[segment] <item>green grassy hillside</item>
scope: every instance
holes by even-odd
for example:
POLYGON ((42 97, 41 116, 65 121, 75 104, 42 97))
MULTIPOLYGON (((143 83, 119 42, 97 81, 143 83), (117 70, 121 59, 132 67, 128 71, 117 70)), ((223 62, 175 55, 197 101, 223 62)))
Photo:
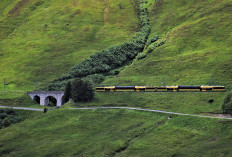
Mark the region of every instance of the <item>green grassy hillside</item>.
POLYGON ((222 113, 222 105, 227 94, 228 93, 196 93, 192 92, 188 93, 189 92, 183 93, 146 93, 140 92, 142 93, 131 92, 125 93, 127 92, 118 92, 114 93, 96 93, 95 97, 92 102, 86 103, 81 103, 83 102, 65 104, 64 106, 71 107, 103 106, 125 106, 143 108, 151 109, 168 111, 175 112, 195 114, 200 114, 207 115, 213 113, 217 114, 222 113), (213 103, 208 102, 212 99, 213 103))
MULTIPOLYGON (((161 85, 162 79, 163 77, 165 85, 195 85, 210 84, 210 79, 215 84, 225 85, 229 90, 232 86, 232 73, 231 69, 232 65, 232 34, 231 30, 232 22, 232 2, 229 0, 224 0, 220 1, 214 0, 201 1, 195 0, 149 0, 148 7, 149 5, 151 32, 149 38, 150 39, 158 35, 162 38, 156 42, 165 41, 165 44, 155 49, 150 53, 148 53, 146 58, 135 62, 126 68, 117 76, 104 82, 103 84, 117 84, 120 78, 120 85, 161 85)), ((142 52, 146 54, 147 50, 153 47, 149 47, 142 52)))
POLYGON ((62 109, 60 110, 54 110, 47 113, 37 112, 33 115, 28 112, 28 119, 20 123, 11 126, 11 127, 0 130, 0 152, 1 156, 100 156, 176 156, 231 156, 231 121, 214 119, 178 116, 174 116, 170 119, 167 119, 169 115, 137 111, 125 110, 94 110, 82 111, 62 109))
MULTIPOLYGON (((221 107, 228 92, 219 93, 194 93, 151 93, 119 92, 117 93, 97 93, 93 101, 86 103, 67 103, 61 109, 49 111, 45 114, 41 112, 17 111, 25 121, 0 130, 0 156, 116 156, 225 156, 232 156, 231 146, 232 130, 231 120, 179 116, 121 109, 115 110, 70 110, 65 108, 76 106, 80 107, 93 106, 130 106, 194 114, 213 114, 222 112, 221 107), (214 100, 211 104, 209 100, 214 100)), ((116 44, 131 40, 136 31, 140 31, 138 14, 136 8, 135 2, 131 0, 48 0, 1 0, 0 8, 0 82, 7 78, 7 90, 35 90, 35 80, 39 79, 39 87, 46 87, 47 83, 68 73, 70 69, 96 52, 116 44)), ((210 80, 215 84, 225 85, 230 91, 232 79, 231 37, 232 15, 232 2, 228 0, 208 0, 204 1, 192 0, 150 0, 142 4, 148 7, 151 30, 148 41, 159 35, 160 39, 152 43, 147 42, 143 52, 129 65, 123 67, 119 75, 112 76, 108 75, 102 85, 162 85, 162 78, 165 85, 191 85, 210 84, 210 80)), ((25 94, 13 93, 0 94, 0 105, 37 107, 37 105, 25 94)), ((0 88, 3 89, 2 83, 0 88)))
MULTIPOLYGON (((145 58, 136 60, 130 65, 126 66, 118 75, 113 76, 101 83, 104 85, 151 85, 155 86, 166 85, 204 85, 208 84, 221 85, 225 85, 229 92, 232 86, 232 73, 231 69, 232 65, 232 48, 231 44, 232 41, 230 28, 232 24, 231 8, 232 2, 227 0, 221 1, 205 1, 200 2, 196 1, 162 0, 156 1, 150 0, 146 5, 148 6, 150 14, 149 13, 151 32, 148 40, 160 35, 160 39, 149 46, 148 43, 144 50, 139 56, 145 55, 145 58), (166 43, 154 49, 154 45, 158 44, 163 41, 166 43)), ((222 113, 221 106, 227 93, 97 93, 95 99, 90 103, 79 103, 70 105, 83 106, 134 106, 144 108, 149 108, 187 113, 206 114, 211 112, 218 113, 222 113), (209 103, 210 98, 214 100, 214 103, 209 103)))
MULTIPOLYGON (((40 86, 46 87, 47 83, 64 74, 68 71, 75 65, 97 51, 107 48, 110 46, 126 41, 131 38, 138 29, 138 20, 135 1, 131 0, 126 1, 120 0, 115 0, 111 1, 107 0, 92 0, 88 1, 82 0, 52 0, 48 1, 44 0, 2 0, 0 4, 0 82, 3 82, 3 78, 6 78, 7 84, 7 90, 35 90, 35 80, 38 79, 40 86)), ((3 83, 0 83, 0 89, 3 90, 3 83)))

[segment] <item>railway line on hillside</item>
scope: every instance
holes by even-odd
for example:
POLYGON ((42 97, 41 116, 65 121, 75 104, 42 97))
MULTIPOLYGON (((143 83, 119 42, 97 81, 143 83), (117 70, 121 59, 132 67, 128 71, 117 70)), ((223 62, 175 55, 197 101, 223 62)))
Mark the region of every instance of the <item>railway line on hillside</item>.
MULTIPOLYGON (((153 112, 157 113, 161 113, 175 115, 186 116, 197 117, 206 118, 210 118, 225 119, 232 120, 232 116, 231 118, 227 117, 208 116, 204 115, 187 114, 183 113, 172 112, 159 110, 147 109, 138 108, 130 107, 88 107, 84 108, 70 108, 68 109, 75 110, 85 110, 102 109, 125 109, 141 111, 153 112)), ((41 111, 45 111, 42 109, 31 108, 21 107, 14 107, 4 106, 0 106, 0 108, 9 108, 23 110, 41 111)))

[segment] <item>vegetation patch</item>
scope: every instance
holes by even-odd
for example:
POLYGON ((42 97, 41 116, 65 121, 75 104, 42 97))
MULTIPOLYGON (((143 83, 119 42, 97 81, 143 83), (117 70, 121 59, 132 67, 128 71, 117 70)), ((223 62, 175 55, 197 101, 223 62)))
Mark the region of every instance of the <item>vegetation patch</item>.
POLYGON ((222 107, 223 113, 227 114, 231 114, 232 116, 232 94, 230 93, 228 94, 227 95, 222 105, 222 107))
POLYGON ((91 56, 87 59, 75 66, 67 76, 64 76, 55 80, 53 84, 49 85, 48 89, 51 90, 56 90, 62 88, 64 83, 62 83, 62 81, 66 81, 70 79, 77 78, 85 77, 93 74, 97 74, 106 73, 123 65, 127 62, 134 59, 139 53, 143 51, 146 42, 150 31, 148 12, 146 5, 142 4, 145 2, 142 2, 139 6, 140 31, 134 35, 133 39, 129 42, 124 43, 120 45, 114 46, 108 49, 103 50, 91 56))
POLYGON ((9 127, 11 124, 20 123, 18 122, 22 121, 21 117, 17 115, 15 111, 12 109, 1 109, 0 107, 0 129, 3 128, 9 127))

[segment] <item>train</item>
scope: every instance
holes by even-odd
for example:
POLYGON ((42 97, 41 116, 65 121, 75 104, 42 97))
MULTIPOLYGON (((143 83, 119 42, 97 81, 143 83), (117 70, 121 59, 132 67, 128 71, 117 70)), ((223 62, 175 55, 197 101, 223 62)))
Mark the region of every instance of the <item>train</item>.
POLYGON ((200 86, 162 86, 158 87, 146 86, 106 86, 96 87, 96 92, 226 92, 225 86, 219 86, 221 85, 215 86, 202 85, 200 86))

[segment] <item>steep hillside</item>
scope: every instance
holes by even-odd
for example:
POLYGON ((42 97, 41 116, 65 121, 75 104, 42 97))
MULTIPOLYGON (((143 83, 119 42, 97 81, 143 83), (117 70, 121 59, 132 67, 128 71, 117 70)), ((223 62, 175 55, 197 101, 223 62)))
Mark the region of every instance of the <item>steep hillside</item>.
MULTIPOLYGON (((7 82, 7 90, 35 90, 35 80, 38 79, 41 86, 46 86, 47 83, 64 74, 68 71, 75 65, 97 51, 101 50, 113 45, 126 41, 131 38, 138 29, 138 18, 135 0, 122 1, 124 0, 116 0, 112 1, 106 0, 52 0, 48 1, 42 0, 4 0, 0 2, 0 72, 0 83, 5 77, 7 82)), ((3 89, 3 84, 1 83, 0 88, 3 89)))
POLYGON ((231 30, 232 22, 232 4, 231 0, 209 0, 205 1, 191 0, 149 0, 147 5, 149 6, 151 31, 149 39, 159 36, 162 38, 155 42, 145 49, 143 53, 147 57, 134 63, 126 68, 117 76, 104 82, 103 84, 117 84, 120 78, 120 85, 161 85, 163 81, 165 85, 191 85, 216 84, 225 85, 229 90, 232 86, 232 44, 232 34, 231 30), (160 41, 165 41, 164 45, 155 48, 160 41))
MULTIPOLYGON (((207 1, 163 0, 150 0, 146 5, 149 9, 149 13, 151 32, 144 50, 133 62, 132 64, 127 66, 117 75, 111 77, 103 82, 102 85, 151 85, 155 86, 166 85, 204 85, 208 84, 219 85, 225 85, 229 92, 232 86, 232 73, 231 69, 232 65, 232 35, 230 29, 232 25, 232 2, 228 0, 220 1, 207 1), (151 41, 158 36, 158 40, 151 41)), ((75 104, 81 106, 134 106, 144 108, 149 108, 172 111, 187 113, 222 113, 221 106, 227 93, 97 93, 95 98, 92 103, 75 104), (214 103, 209 103, 209 99, 213 99, 214 103)))
POLYGON ((175 116, 169 117, 170 115, 128 110, 88 110, 82 111, 72 110, 65 110, 61 109, 50 111, 45 114, 36 112, 34 115, 29 113, 27 120, 7 128, 0 130, 0 152, 1 156, 100 156, 160 156, 231 156, 231 120, 223 120, 191 117, 175 116))

